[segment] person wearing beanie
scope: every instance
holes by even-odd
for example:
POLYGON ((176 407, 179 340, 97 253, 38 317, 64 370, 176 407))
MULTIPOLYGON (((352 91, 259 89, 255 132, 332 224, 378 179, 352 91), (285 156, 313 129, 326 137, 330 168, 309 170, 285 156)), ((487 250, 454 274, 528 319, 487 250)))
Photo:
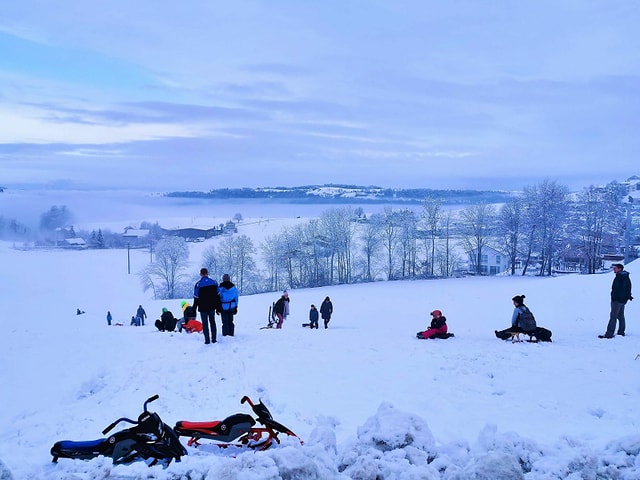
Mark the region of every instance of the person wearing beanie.
POLYGON ((612 265, 615 276, 612 285, 611 292, 610 317, 605 334, 597 337, 609 339, 613 338, 616 328, 616 324, 618 327, 617 334, 621 336, 625 336, 626 322, 624 312, 627 301, 633 300, 631 292, 632 287, 630 277, 628 272, 624 270, 624 266, 618 263, 612 265))
POLYGON ((234 316, 238 310, 238 292, 236 286, 231 282, 229 274, 224 274, 218 289, 220 297, 220 302, 221 308, 220 312, 222 325, 222 336, 234 336, 235 331, 234 316))
MULTIPOLYGON (((196 320, 197 314, 196 310, 192 307, 190 303, 183 299, 180 304, 183 314, 181 318, 177 322, 176 326, 178 332, 182 332, 183 327, 184 327, 191 321, 196 320)), ((199 331, 202 331, 201 327, 199 331)), ((190 329, 187 330, 190 331, 190 329)))
POLYGON ((162 307, 162 313, 160 319, 156 320, 155 325, 158 329, 158 330, 163 332, 166 331, 170 332, 174 331, 176 324, 176 320, 171 311, 169 311, 166 307, 162 307))
POLYGON ((285 320, 289 314, 289 305, 290 301, 289 296, 287 291, 285 290, 280 298, 275 302, 274 307, 274 312, 277 316, 278 320, 276 328, 281 329, 285 320))
POLYGON ((446 317, 442 315, 441 311, 437 309, 429 313, 432 317, 432 319, 429 327, 427 330, 417 333, 416 336, 419 339, 428 339, 437 338, 436 335, 443 335, 447 333, 448 329, 446 322, 446 317))

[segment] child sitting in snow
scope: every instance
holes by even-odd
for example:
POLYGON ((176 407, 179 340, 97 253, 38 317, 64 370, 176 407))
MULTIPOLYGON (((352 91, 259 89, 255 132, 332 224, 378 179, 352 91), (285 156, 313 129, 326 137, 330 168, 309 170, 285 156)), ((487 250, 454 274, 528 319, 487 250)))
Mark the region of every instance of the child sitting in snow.
POLYGON ((415 335, 419 339, 424 339, 437 338, 441 335, 444 336, 447 332, 446 317, 443 316, 441 310, 435 310, 430 313, 432 318, 430 326, 427 330, 419 332, 415 335))

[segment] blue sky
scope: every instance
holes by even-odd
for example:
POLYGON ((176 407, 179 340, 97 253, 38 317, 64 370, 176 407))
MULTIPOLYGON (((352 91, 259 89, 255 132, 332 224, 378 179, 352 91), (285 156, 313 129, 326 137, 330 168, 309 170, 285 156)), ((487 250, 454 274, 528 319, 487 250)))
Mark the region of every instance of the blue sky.
POLYGON ((138 188, 153 190, 206 190, 211 188, 339 183, 375 184, 388 187, 477 188, 519 188, 549 177, 575 188, 638 174, 640 106, 640 3, 633 1, 530 1, 334 0, 312 1, 191 0, 172 2, 111 0, 103 3, 65 0, 39 1, 3 2, 0 13, 0 186, 41 185, 138 188))

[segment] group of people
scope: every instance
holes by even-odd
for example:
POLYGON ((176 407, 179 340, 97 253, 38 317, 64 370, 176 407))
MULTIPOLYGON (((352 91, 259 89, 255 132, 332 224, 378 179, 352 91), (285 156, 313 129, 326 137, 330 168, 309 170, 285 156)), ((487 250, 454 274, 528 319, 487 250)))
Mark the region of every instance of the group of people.
POLYGON ((232 283, 229 274, 223 274, 222 282, 219 285, 216 280, 210 278, 207 268, 200 269, 200 278, 194 287, 194 296, 193 307, 199 311, 202 323, 205 344, 217 343, 217 329, 215 315, 219 314, 221 318, 223 336, 234 336, 235 331, 234 318, 238 311, 238 292, 236 286, 232 283))
POLYGON ((333 305, 331 301, 329 296, 326 296, 320 307, 320 311, 318 311, 315 305, 311 304, 309 315, 309 328, 314 329, 319 329, 319 318, 323 318, 324 328, 327 329, 333 312, 333 305))
MULTIPOLYGON (((627 302, 633 300, 632 291, 632 286, 629 273, 624 270, 624 265, 618 263, 611 265, 615 275, 611 289, 611 295, 610 314, 606 332, 598 337, 602 339, 610 339, 616 335, 625 336, 626 324, 625 313, 625 306, 627 302)), ((511 338, 515 335, 525 334, 537 340, 544 340, 540 335, 550 331, 538 326, 532 312, 524 303, 525 295, 517 295, 512 298, 514 307, 510 327, 501 331, 495 330, 496 337, 503 339, 511 338)), ((417 338, 421 339, 438 338, 447 333, 446 319, 440 310, 435 310, 431 312, 432 319, 429 328, 416 334, 417 338)))
POLYGON ((144 326, 144 322, 147 317, 147 315, 142 305, 139 305, 134 316, 131 317, 131 320, 130 325, 135 326, 144 326))
POLYGON ((161 317, 154 323, 160 331, 172 332, 176 330, 181 333, 184 329, 187 333, 203 332, 205 344, 217 343, 217 332, 216 315, 221 315, 222 331, 222 336, 234 336, 235 331, 234 318, 238 311, 238 294, 237 287, 232 283, 229 275, 224 273, 221 284, 209 277, 209 271, 203 267, 200 271, 200 278, 194 286, 193 305, 183 299, 181 306, 183 314, 180 319, 176 319, 172 313, 167 308, 163 308, 161 317), (197 312, 199 312, 201 321, 197 321, 197 312))

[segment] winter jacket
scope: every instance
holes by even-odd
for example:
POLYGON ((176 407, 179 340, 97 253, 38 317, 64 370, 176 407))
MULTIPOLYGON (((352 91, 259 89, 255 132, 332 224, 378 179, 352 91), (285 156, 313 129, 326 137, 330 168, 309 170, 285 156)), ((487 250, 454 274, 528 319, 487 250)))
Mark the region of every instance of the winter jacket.
POLYGON ((309 314, 309 319, 312 324, 317 324, 319 317, 319 313, 317 309, 315 308, 311 308, 309 314))
POLYGON ((626 304, 628 300, 632 300, 631 289, 632 287, 630 277, 628 272, 624 270, 617 272, 614 278, 612 285, 611 296, 611 300, 619 303, 626 304))
POLYGON ((171 312, 167 310, 161 314, 161 318, 160 319, 164 330, 169 331, 173 331, 175 328, 177 321, 171 312))
POLYGON ((437 318, 434 317, 431 321, 430 328, 433 329, 438 329, 442 327, 446 324, 446 318, 445 316, 441 316, 437 318))
POLYGON ((137 309, 136 316, 143 320, 148 317, 147 316, 145 311, 141 306, 137 309))
POLYGON ((333 310, 332 302, 326 300, 321 304, 320 311, 322 318, 327 320, 330 319, 332 314, 333 310))
POLYGON ((187 303, 187 304, 184 305, 183 310, 183 317, 185 320, 194 319, 197 317, 197 312, 195 308, 187 303))
POLYGON ((196 308, 201 312, 210 312, 220 309, 220 299, 218 291, 218 283, 214 280, 207 276, 200 279, 194 286, 194 298, 193 307, 196 308))
POLYGON ((283 294, 275 303, 274 306, 274 312, 281 315, 286 317, 287 316, 289 312, 288 305, 290 300, 286 296, 285 298, 283 294))
POLYGON ((238 292, 236 287, 231 281, 225 281, 220 284, 218 289, 220 297, 221 306, 223 311, 227 311, 236 309, 238 305, 238 292))
POLYGON ((536 330, 537 327, 534 316, 527 306, 521 305, 514 309, 512 317, 512 326, 517 327, 523 331, 528 332, 536 330))

